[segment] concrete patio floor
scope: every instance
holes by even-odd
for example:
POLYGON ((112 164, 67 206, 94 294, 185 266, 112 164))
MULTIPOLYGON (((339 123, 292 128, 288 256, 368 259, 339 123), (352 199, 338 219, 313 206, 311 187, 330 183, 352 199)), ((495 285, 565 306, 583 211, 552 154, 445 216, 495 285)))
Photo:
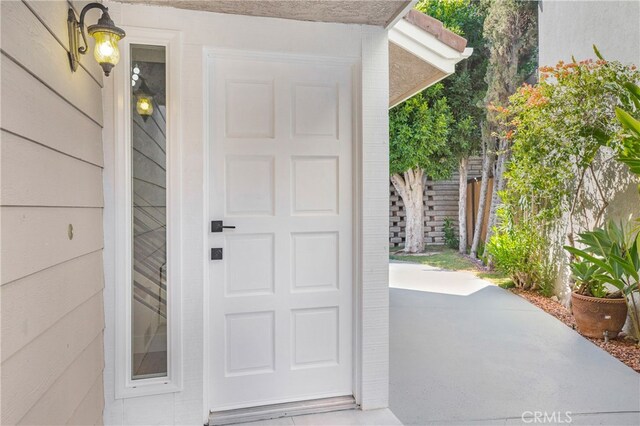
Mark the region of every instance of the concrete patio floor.
POLYGON ((555 416, 555 423, 590 425, 640 425, 640 375, 554 318, 520 297, 482 280, 469 273, 443 271, 428 266, 403 263, 391 263, 390 271, 390 408, 404 425, 444 424, 483 425, 541 424, 544 417, 534 422, 534 412, 547 413, 547 425, 551 416, 555 416))

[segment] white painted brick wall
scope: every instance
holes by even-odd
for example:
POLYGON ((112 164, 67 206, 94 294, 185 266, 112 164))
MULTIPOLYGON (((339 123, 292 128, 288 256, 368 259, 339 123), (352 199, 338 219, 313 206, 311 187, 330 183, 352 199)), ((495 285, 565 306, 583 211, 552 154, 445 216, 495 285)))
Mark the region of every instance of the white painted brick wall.
POLYGON ((388 311, 389 301, 388 278, 388 209, 389 203, 388 180, 389 175, 388 116, 388 45, 387 32, 380 28, 370 27, 363 27, 362 46, 362 177, 362 245, 363 249, 361 271, 363 288, 362 309, 362 361, 361 365, 362 373, 361 405, 363 409, 374 409, 388 406, 389 359, 389 346, 388 311))

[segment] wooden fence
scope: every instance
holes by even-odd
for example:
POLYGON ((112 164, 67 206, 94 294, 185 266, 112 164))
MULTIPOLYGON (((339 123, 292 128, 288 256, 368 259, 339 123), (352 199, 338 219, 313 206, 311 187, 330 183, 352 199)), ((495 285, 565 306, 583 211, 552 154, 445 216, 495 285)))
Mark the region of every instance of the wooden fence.
MULTIPOLYGON (((447 218, 452 220, 452 224, 457 234, 458 224, 458 205, 459 183, 457 170, 450 179, 439 181, 426 180, 424 191, 424 222, 425 230, 424 241, 426 245, 444 245, 444 220, 447 218)), ((398 248, 404 244, 405 236, 405 215, 403 201, 390 184, 389 238, 389 246, 398 248)), ((469 157, 468 176, 472 178, 481 176, 482 164, 482 157, 469 157)))
MULTIPOLYGON (((467 186, 466 225, 468 246, 471 246, 475 229, 478 212, 482 181, 479 177, 478 179, 469 180, 467 186)), ((493 188, 494 178, 489 178, 487 194, 489 198, 485 204, 481 235, 480 239, 484 243, 486 238, 488 221, 490 206, 490 198, 493 188)))

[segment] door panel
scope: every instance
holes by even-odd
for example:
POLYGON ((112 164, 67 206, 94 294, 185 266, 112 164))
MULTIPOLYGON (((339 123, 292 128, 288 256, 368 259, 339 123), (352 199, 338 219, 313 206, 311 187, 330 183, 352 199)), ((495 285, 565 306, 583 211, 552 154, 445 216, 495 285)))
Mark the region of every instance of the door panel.
POLYGON ((210 246, 223 248, 223 259, 210 261, 210 408, 220 410, 352 394, 352 90, 350 65, 228 58, 217 58, 210 64, 208 104, 210 167, 210 220, 221 220, 237 228, 209 234, 210 246))

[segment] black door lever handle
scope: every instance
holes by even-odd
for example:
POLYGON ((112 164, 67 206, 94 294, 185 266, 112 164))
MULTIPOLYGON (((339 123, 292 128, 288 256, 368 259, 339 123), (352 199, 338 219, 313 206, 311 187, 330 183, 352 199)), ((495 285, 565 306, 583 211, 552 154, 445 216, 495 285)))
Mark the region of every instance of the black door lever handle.
POLYGON ((211 221, 211 233, 215 232, 215 233, 224 231, 222 230, 225 229, 234 229, 237 227, 233 226, 225 226, 223 225, 223 221, 211 221))

